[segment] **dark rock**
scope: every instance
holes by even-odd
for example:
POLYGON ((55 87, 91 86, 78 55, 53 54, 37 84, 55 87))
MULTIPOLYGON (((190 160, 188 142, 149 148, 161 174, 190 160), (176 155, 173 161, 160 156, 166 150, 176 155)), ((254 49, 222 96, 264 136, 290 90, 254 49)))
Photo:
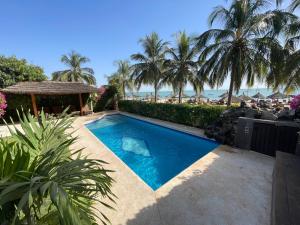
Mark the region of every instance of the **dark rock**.
POLYGON ((277 118, 277 116, 273 113, 271 111, 263 110, 261 113, 261 119, 268 120, 276 120, 277 118))
POLYGON ((294 120, 295 115, 294 111, 290 110, 282 110, 277 114, 278 116, 278 120, 286 120, 290 121, 294 120))
POLYGON ((250 108, 243 104, 240 105, 242 106, 238 108, 234 108, 224 111, 221 115, 219 119, 205 129, 205 133, 209 138, 213 138, 218 142, 222 144, 233 145, 234 143, 234 139, 236 131, 236 126, 239 117, 242 117, 257 118, 261 117, 261 112, 257 109, 250 108))

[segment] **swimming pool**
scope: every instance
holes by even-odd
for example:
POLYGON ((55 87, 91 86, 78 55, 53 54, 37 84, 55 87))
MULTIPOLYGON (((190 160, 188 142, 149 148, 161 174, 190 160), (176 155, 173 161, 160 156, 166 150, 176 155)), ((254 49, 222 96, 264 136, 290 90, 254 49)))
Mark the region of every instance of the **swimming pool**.
POLYGON ((193 163, 214 149, 219 145, 216 142, 164 127, 123 115, 118 114, 107 115, 101 119, 97 120, 86 125, 87 128, 124 162, 143 180, 154 190, 158 189, 161 186, 193 163))

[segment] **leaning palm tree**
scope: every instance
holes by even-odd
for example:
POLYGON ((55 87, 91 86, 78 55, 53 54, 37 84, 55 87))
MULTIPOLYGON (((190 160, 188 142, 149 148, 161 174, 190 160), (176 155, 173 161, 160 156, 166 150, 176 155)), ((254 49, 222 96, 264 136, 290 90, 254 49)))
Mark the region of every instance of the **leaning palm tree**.
MULTIPOLYGON (((281 68, 282 73, 273 77, 278 85, 284 84, 286 92, 291 92, 300 87, 300 51, 298 47, 300 39, 300 22, 299 18, 295 15, 291 15, 292 19, 290 19, 288 24, 282 28, 284 34, 286 38, 284 45, 280 46, 276 49, 278 53, 277 55, 282 56, 281 64, 283 64, 281 68)), ((290 5, 289 8, 291 12, 299 8, 300 4, 300 0, 293 0, 290 5)))
MULTIPOLYGON (((267 48, 269 51, 268 57, 270 62, 270 69, 266 79, 268 86, 272 86, 276 91, 280 86, 285 86, 285 91, 288 92, 293 91, 300 86, 300 69, 299 71, 300 63, 300 52, 297 47, 299 43, 300 37, 300 20, 296 15, 292 13, 299 6, 300 0, 294 0, 289 7, 290 12, 283 10, 278 10, 272 11, 268 14, 273 14, 273 23, 271 23, 271 30, 276 31, 272 33, 281 35, 284 39, 277 40, 276 38, 273 38, 272 42, 265 43, 264 48, 267 48)), ((276 2, 280 4, 281 0, 276 2)))
POLYGON ((126 94, 126 89, 130 91, 131 91, 134 89, 134 85, 132 80, 131 77, 132 72, 132 68, 127 60, 120 60, 115 62, 118 68, 116 73, 115 73, 107 78, 109 82, 114 81, 113 83, 120 87, 121 95, 125 100, 126 94))
POLYGON ((79 54, 74 51, 73 50, 70 54, 62 56, 61 61, 63 63, 67 66, 69 67, 69 69, 61 71, 54 72, 52 75, 52 79, 55 80, 59 81, 78 82, 84 82, 91 85, 95 85, 96 84, 96 80, 94 76, 94 72, 92 68, 84 67, 82 67, 82 64, 84 64, 90 61, 88 58, 83 56, 79 54))
POLYGON ((131 57, 132 59, 138 62, 132 66, 134 70, 132 76, 134 82, 138 90, 142 84, 154 85, 154 91, 155 95, 154 100, 157 101, 157 97, 160 86, 160 82, 162 78, 163 68, 163 63, 165 59, 165 55, 167 46, 167 42, 165 42, 161 39, 159 37, 157 33, 154 32, 142 39, 140 41, 144 50, 144 54, 140 53, 134 54, 131 57))
POLYGON ((261 79, 267 71, 268 62, 264 56, 264 53, 256 46, 262 46, 262 41, 267 41, 259 36, 263 18, 259 14, 260 10, 267 4, 264 0, 234 0, 228 9, 222 6, 216 7, 209 17, 209 22, 212 26, 217 19, 223 24, 223 28, 217 29, 211 29, 205 32, 197 38, 197 46, 201 53, 199 59, 202 65, 198 73, 199 77, 208 76, 209 83, 212 87, 222 85, 228 76, 230 77, 229 95, 227 104, 230 105, 233 91, 238 91, 244 79, 246 79, 248 86, 253 86, 255 79, 261 79))
POLYGON ((197 75, 198 63, 194 61, 196 56, 197 52, 192 45, 192 41, 191 37, 188 37, 185 32, 180 32, 177 34, 176 47, 168 49, 167 53, 169 54, 171 59, 167 59, 164 64, 166 69, 162 83, 166 83, 171 84, 174 90, 174 86, 178 90, 179 102, 180 104, 182 101, 182 97, 185 86, 190 82, 193 86, 195 91, 198 92, 203 89, 203 83, 197 75))
MULTIPOLYGON (((297 9, 300 5, 300 0, 292 0, 288 8, 289 8, 290 11, 293 11, 297 9)), ((283 1, 284 0, 276 0, 276 2, 277 6, 281 5, 283 1)))

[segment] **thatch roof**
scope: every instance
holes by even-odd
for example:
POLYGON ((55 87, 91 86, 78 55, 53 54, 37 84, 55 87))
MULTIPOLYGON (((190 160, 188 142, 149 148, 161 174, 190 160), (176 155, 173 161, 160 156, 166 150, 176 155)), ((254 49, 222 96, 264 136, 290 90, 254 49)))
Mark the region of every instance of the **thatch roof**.
POLYGON ((222 98, 229 96, 228 95, 228 91, 225 92, 218 97, 222 98))
POLYGON ((51 81, 47 81, 35 82, 32 81, 28 82, 20 82, 16 84, 3 89, 1 91, 5 93, 18 94, 30 94, 51 95, 59 95, 70 94, 89 93, 93 93, 97 92, 97 88, 93 86, 89 85, 79 82, 67 82, 51 81))
MULTIPOLYGON (((183 93, 181 97, 184 98, 190 98, 190 96, 184 93, 183 93)), ((172 95, 172 98, 179 98, 179 94, 175 95, 172 95)))
POLYGON ((277 93, 273 93, 272 95, 267 96, 267 98, 274 99, 283 99, 288 97, 284 94, 279 92, 275 92, 277 93))
POLYGON ((199 98, 202 99, 200 98, 205 99, 209 98, 201 94, 197 95, 194 95, 190 97, 193 98, 199 98))
MULTIPOLYGON (((234 103, 239 103, 243 100, 239 98, 233 95, 232 94, 231 102, 234 103)), ((228 96, 226 96, 222 98, 218 101, 227 102, 228 102, 228 96)))
POLYGON ((240 99, 244 101, 248 101, 252 100, 252 98, 246 95, 245 95, 244 91, 243 94, 239 96, 240 99))
POLYGON ((265 96, 263 95, 259 92, 257 93, 256 94, 252 96, 252 98, 259 99, 265 99, 265 96))

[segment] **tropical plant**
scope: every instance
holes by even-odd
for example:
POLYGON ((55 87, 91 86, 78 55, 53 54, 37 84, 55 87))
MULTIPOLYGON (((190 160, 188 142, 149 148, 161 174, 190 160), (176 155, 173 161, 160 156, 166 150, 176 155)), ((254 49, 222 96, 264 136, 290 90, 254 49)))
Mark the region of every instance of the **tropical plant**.
POLYGON ((197 75, 198 63, 194 61, 196 56, 197 52, 192 45, 192 38, 188 37, 185 32, 180 32, 177 34, 176 47, 174 48, 169 48, 166 52, 170 55, 171 59, 165 60, 164 64, 166 68, 162 82, 163 83, 171 84, 174 90, 178 90, 179 99, 179 103, 181 103, 183 94, 184 88, 188 83, 192 84, 197 94, 203 89, 204 81, 200 79, 197 75))
POLYGON ((124 100, 126 96, 126 89, 130 91, 132 91, 134 87, 134 84, 131 78, 132 71, 132 67, 130 66, 129 61, 125 60, 120 60, 115 62, 118 68, 116 73, 108 77, 109 84, 111 84, 119 87, 121 96, 122 96, 124 100))
POLYGON ((220 29, 211 29, 205 32, 197 38, 197 47, 201 52, 199 60, 202 65, 198 73, 199 77, 207 76, 209 83, 212 87, 222 85, 228 76, 230 76, 229 96, 227 104, 230 105, 233 91, 238 91, 245 78, 248 86, 253 86, 255 79, 262 79, 267 72, 268 66, 268 61, 265 57, 264 52, 257 46, 262 46, 266 39, 260 36, 261 32, 260 28, 266 23, 262 23, 264 17, 258 14, 266 5, 266 1, 262 0, 234 0, 228 9, 222 6, 216 7, 209 17, 209 22, 212 26, 217 19, 224 27, 220 29))
POLYGON ((111 170, 107 170, 102 166, 106 163, 102 160, 92 159, 88 158, 82 155, 82 149, 71 151, 70 149, 77 139, 70 130, 73 119, 66 115, 66 109, 61 118, 57 118, 47 117, 42 111, 39 119, 34 117, 30 113, 20 116, 20 124, 22 129, 18 129, 15 125, 13 129, 9 128, 11 135, 10 140, 4 139, 0 139, 0 224, 25 224, 29 225, 34 224, 50 224, 71 225, 94 224, 98 219, 105 223, 109 220, 102 212, 95 208, 94 203, 98 202, 105 207, 111 208, 108 201, 113 200, 113 195, 110 189, 113 181, 109 174, 111 170))
POLYGON ((132 66, 134 70, 132 76, 134 82, 138 90, 142 84, 150 85, 154 85, 154 98, 155 102, 157 101, 158 91, 161 87, 160 82, 162 78, 163 70, 163 63, 164 63, 167 46, 167 42, 165 42, 161 39, 159 37, 157 33, 154 32, 142 39, 140 41, 144 50, 144 54, 140 53, 135 54, 131 55, 131 59, 138 62, 132 66))
POLYGON ((96 84, 96 80, 94 76, 94 72, 92 68, 86 67, 82 67, 82 64, 84 64, 90 61, 88 58, 83 56, 79 54, 74 51, 71 52, 71 53, 67 55, 63 55, 61 58, 61 62, 65 64, 69 69, 61 71, 54 72, 52 75, 52 79, 55 80, 59 81, 76 82, 84 82, 91 85, 95 85, 96 84))
POLYGON ((140 101, 130 100, 123 100, 119 102, 119 109, 122 111, 128 112, 152 118, 155 118, 163 120, 195 127, 204 128, 208 125, 216 121, 216 120, 227 107, 218 105, 201 105, 179 104, 157 103, 140 101))
POLYGON ((18 59, 15 57, 10 57, 0 56, 0 88, 4 88, 8 86, 16 84, 17 82, 26 81, 42 81, 47 79, 42 68, 41 67, 29 64, 27 62, 25 59, 18 59))
POLYGON ((93 109, 97 112, 105 110, 117 110, 118 107, 119 91, 117 87, 113 85, 106 85, 100 87, 98 93, 98 98, 96 102, 95 109, 93 109))

